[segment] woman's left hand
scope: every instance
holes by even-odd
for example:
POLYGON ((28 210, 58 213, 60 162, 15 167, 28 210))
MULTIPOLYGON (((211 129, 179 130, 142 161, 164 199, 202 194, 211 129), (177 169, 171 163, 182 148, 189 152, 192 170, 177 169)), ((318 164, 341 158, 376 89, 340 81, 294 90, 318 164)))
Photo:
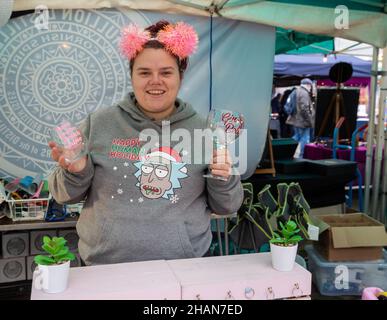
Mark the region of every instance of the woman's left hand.
POLYGON ((212 162, 209 166, 210 171, 213 175, 217 176, 221 176, 227 179, 230 177, 231 173, 231 168, 232 162, 231 157, 227 149, 223 149, 219 150, 215 150, 213 155, 212 162))

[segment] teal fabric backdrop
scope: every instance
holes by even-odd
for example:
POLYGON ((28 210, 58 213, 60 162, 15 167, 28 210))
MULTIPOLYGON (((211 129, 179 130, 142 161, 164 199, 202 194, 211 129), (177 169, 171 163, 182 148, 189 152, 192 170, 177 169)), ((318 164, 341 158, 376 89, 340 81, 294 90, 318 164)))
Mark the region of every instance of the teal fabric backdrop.
MULTIPOLYGON (((48 10, 47 29, 36 28, 38 14, 30 14, 12 19, 0 29, 0 176, 4 178, 29 175, 39 172, 48 174, 53 167, 47 142, 50 128, 67 118, 78 124, 91 112, 108 107, 122 98, 131 88, 128 64, 120 55, 117 48, 121 28, 131 22, 146 26, 162 18, 172 21, 184 21, 193 25, 199 33, 200 43, 197 53, 192 56, 189 68, 183 81, 180 97, 190 102, 198 112, 206 116, 209 109, 210 86, 209 82, 210 20, 205 17, 170 15, 148 11, 106 9, 102 10, 48 10)), ((246 161, 247 167, 243 176, 247 177, 252 174, 261 157, 265 141, 269 115, 275 43, 275 28, 252 23, 215 18, 213 24, 212 60, 213 64, 212 101, 214 107, 241 111, 246 117, 248 151, 239 155, 241 161, 246 161)))

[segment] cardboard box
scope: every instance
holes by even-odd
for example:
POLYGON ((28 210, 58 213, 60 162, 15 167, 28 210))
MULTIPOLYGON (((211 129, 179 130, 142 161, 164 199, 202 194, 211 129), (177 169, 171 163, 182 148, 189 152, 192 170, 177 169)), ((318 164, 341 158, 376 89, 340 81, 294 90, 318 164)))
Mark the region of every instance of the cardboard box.
POLYGON ((319 241, 316 245, 317 249, 324 258, 329 261, 361 261, 382 259, 382 250, 383 246, 387 246, 387 236, 385 226, 378 221, 362 213, 349 213, 351 214, 327 215, 321 215, 317 217, 313 217, 313 221, 320 229, 319 241))

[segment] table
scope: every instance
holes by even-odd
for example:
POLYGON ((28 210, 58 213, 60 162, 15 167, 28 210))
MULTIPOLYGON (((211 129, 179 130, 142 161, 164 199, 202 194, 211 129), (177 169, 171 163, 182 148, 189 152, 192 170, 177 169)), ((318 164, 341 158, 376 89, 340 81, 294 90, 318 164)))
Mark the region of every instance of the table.
POLYGON ((83 300, 87 299, 100 300, 117 299, 124 300, 129 299, 150 300, 173 299, 192 300, 199 299, 210 300, 214 299, 218 300, 231 299, 245 300, 249 299, 254 300, 300 298, 304 299, 309 297, 311 293, 311 273, 296 263, 294 269, 288 272, 281 272, 271 268, 271 253, 266 253, 249 254, 172 260, 162 260, 71 268, 69 276, 69 286, 64 292, 56 294, 47 294, 32 287, 31 300, 83 300))

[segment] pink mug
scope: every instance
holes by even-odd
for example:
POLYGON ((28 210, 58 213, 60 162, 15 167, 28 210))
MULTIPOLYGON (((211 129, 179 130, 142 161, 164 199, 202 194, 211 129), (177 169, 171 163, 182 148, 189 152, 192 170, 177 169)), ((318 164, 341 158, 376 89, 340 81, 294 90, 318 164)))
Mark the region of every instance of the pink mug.
POLYGON ((377 287, 366 287, 368 288, 364 288, 362 294, 362 300, 378 300, 377 295, 378 293, 383 292, 383 290, 377 287))

